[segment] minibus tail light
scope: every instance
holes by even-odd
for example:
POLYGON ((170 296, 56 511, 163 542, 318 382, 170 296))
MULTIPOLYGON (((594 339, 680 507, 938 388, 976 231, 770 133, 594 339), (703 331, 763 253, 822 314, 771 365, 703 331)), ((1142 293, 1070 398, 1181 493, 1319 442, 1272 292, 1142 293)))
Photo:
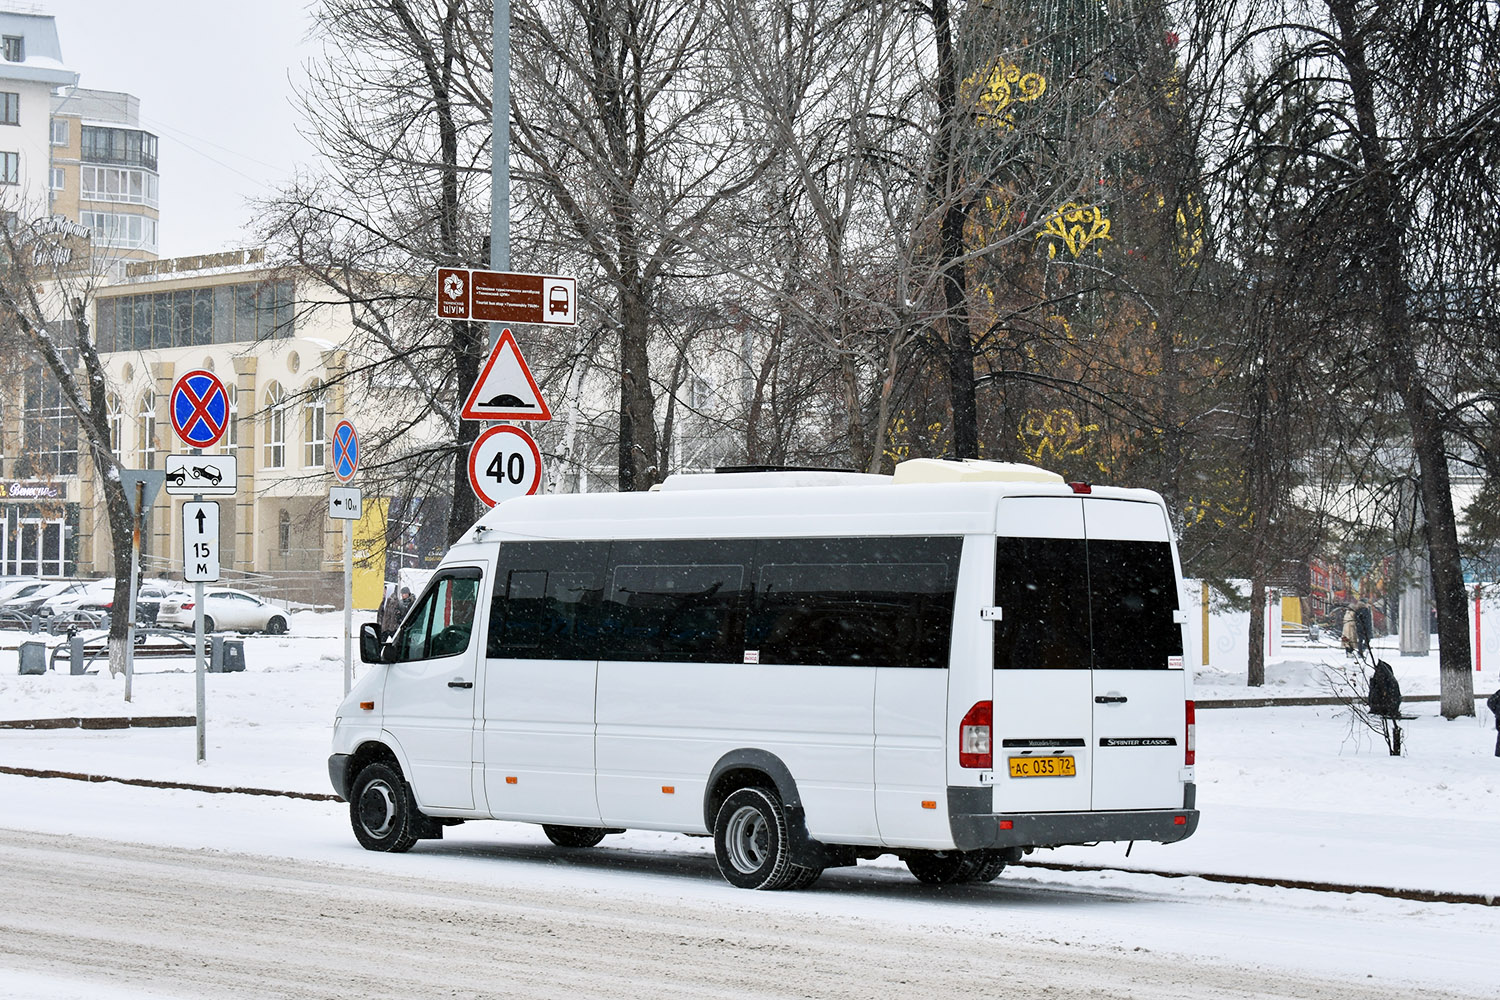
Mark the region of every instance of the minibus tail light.
POLYGON ((992 729, 992 701, 979 701, 966 713, 961 722, 959 736, 959 764, 965 768, 992 768, 993 762, 991 735, 992 729))
POLYGON ((1185 765, 1195 765, 1195 738, 1196 734, 1195 717, 1195 702, 1189 699, 1185 704, 1185 765))

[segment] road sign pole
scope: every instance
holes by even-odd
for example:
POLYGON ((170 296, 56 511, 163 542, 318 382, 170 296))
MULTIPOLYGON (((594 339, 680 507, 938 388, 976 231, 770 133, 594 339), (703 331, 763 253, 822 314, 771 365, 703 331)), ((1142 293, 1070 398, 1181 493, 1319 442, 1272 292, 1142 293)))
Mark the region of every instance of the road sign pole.
POLYGON ((199 763, 204 762, 206 755, 206 720, 205 665, 204 648, 205 644, 204 611, 204 584, 198 581, 194 586, 195 612, 196 706, 196 758, 199 763))
MULTIPOLYGON (((495 0, 493 24, 492 166, 491 268, 498 271, 509 271, 510 266, 508 213, 510 192, 508 155, 509 149, 508 136, 510 93, 509 83, 510 63, 510 0, 495 0)), ((488 342, 493 347, 502 332, 500 323, 490 323, 488 342)))
POLYGON ((346 519, 343 526, 344 564, 344 694, 348 694, 352 686, 352 563, 353 521, 346 519))
POLYGON ((131 569, 130 573, 127 628, 125 658, 125 687, 124 700, 129 704, 132 700, 134 648, 136 622, 137 584, 139 569, 140 537, 144 512, 144 480, 135 482, 136 494, 136 502, 133 520, 131 569))

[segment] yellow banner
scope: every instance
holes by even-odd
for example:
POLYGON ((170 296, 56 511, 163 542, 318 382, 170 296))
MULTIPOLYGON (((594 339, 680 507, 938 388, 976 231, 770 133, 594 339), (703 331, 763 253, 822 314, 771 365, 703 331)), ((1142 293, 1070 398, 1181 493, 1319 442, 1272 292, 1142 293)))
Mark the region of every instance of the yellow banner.
POLYGON ((362 517, 353 525, 353 569, 352 592, 353 607, 362 610, 377 610, 384 596, 384 584, 386 553, 386 528, 389 499, 367 499, 362 502, 362 517))

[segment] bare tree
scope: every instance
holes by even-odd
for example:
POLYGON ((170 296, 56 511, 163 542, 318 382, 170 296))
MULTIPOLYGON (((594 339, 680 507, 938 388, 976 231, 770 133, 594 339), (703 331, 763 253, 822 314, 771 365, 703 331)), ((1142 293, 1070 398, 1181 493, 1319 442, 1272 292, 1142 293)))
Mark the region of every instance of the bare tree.
MULTIPOLYGON (((121 467, 111 446, 109 386, 88 319, 93 295, 107 260, 92 254, 56 265, 37 252, 46 222, 34 219, 0 227, 0 338, 10 342, 31 362, 40 365, 56 386, 68 411, 75 417, 103 498, 103 509, 108 523, 117 595, 129 594, 134 520, 121 477, 121 467)), ((112 614, 107 640, 110 674, 124 673, 130 623, 128 613, 112 614)))
POLYGON ((453 542, 480 512, 467 480, 465 459, 479 426, 455 419, 459 402, 477 377, 485 348, 483 324, 437 321, 432 315, 432 290, 437 266, 469 266, 483 257, 488 228, 489 142, 488 5, 466 0, 322 0, 315 13, 324 53, 309 65, 300 97, 305 133, 323 156, 322 174, 302 179, 262 206, 261 232, 284 262, 321 283, 326 296, 312 304, 343 307, 360 336, 353 348, 354 362, 342 376, 350 392, 386 391, 406 407, 371 440, 367 453, 384 457, 368 471, 428 484, 432 492, 450 497, 447 536, 453 542), (410 433, 418 426, 442 429, 436 437, 410 433))
POLYGON ((1443 715, 1450 718, 1474 713, 1465 595, 1449 466, 1456 386, 1472 387, 1473 309, 1488 310, 1494 298, 1477 292, 1494 281, 1497 207, 1492 165, 1499 149, 1500 90, 1492 70, 1500 43, 1494 5, 1481 0, 1367 5, 1330 0, 1319 4, 1252 3, 1221 6, 1236 33, 1226 47, 1249 61, 1252 82, 1234 130, 1234 156, 1278 156, 1305 179, 1281 210, 1301 223, 1300 253, 1294 264, 1310 331, 1329 348, 1327 363, 1346 377, 1346 399, 1374 412, 1400 413, 1415 461, 1438 618, 1443 715), (1278 134, 1266 133, 1264 110, 1300 90, 1296 120, 1278 134))
POLYGON ((657 417, 658 390, 652 378, 652 337, 664 329, 662 287, 676 279, 688 248, 707 239, 727 204, 750 188, 769 163, 760 128, 729 113, 730 80, 724 51, 734 43, 710 6, 679 0, 552 0, 512 5, 513 81, 511 141, 518 162, 515 174, 532 200, 521 211, 545 217, 559 242, 575 246, 579 263, 598 278, 601 306, 617 338, 619 488, 644 490, 663 479, 657 417))

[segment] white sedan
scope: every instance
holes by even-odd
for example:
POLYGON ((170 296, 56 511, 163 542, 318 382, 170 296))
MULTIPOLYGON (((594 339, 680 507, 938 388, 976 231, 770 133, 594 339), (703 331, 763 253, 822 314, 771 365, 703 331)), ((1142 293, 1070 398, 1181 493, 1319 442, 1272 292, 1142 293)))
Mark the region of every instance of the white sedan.
MULTIPOLYGON (((288 631, 288 616, 285 609, 268 603, 254 595, 243 591, 219 587, 205 588, 204 603, 204 632, 220 630, 243 631, 264 631, 269 634, 282 634, 288 631)), ((173 593, 162 599, 157 615, 157 625, 191 629, 195 627, 195 601, 193 593, 173 593)))

